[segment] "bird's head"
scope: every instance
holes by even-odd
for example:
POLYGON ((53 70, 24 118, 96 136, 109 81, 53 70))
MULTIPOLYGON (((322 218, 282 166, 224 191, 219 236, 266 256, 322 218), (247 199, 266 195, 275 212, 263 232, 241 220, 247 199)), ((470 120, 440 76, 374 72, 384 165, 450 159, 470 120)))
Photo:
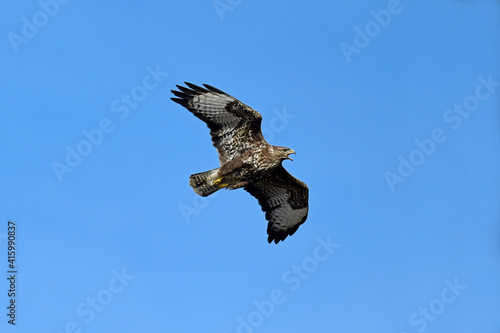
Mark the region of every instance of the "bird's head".
MULTIPOLYGON (((279 156, 282 160, 288 159, 293 161, 293 159, 289 157, 289 155, 294 154, 296 154, 294 150, 291 149, 286 147, 274 147, 277 148, 279 156)), ((276 152, 276 149, 275 150, 276 152)))

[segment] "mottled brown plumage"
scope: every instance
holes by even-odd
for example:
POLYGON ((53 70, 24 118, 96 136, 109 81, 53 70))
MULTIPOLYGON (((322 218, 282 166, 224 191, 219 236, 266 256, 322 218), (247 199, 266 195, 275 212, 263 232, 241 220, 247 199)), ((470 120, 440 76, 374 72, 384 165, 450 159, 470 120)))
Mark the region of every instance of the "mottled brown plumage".
POLYGON ((261 114, 229 95, 218 89, 206 84, 202 87, 186 82, 188 88, 177 85, 179 91, 171 90, 176 97, 171 99, 185 107, 197 117, 206 123, 209 128, 213 144, 218 151, 220 167, 212 170, 191 175, 190 184, 196 193, 202 196, 207 196, 222 188, 232 189, 243 188, 258 199, 268 221, 268 242, 278 242, 295 233, 299 226, 307 220, 308 208, 308 187, 304 183, 290 175, 282 166, 282 160, 291 159, 288 155, 296 153, 289 148, 269 145, 265 140, 261 131, 262 118, 261 114))

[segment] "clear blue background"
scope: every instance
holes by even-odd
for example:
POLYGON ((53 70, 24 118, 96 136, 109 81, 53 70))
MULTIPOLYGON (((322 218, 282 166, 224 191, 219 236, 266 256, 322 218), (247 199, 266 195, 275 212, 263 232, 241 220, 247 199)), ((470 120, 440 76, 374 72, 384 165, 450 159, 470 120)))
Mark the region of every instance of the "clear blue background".
POLYGON ((443 117, 449 109, 474 95, 481 76, 500 82, 500 1, 402 1, 383 28, 370 12, 388 9, 392 1, 332 2, 221 0, 227 10, 219 14, 211 1, 70 1, 44 17, 41 3, 30 1, 3 2, 0 6, 0 98, 1 154, 0 201, 1 331, 6 332, 419 332, 500 332, 500 144, 500 86, 455 130, 443 117), (267 243, 266 222, 256 200, 243 190, 224 192, 200 201, 188 185, 189 174, 214 168, 219 164, 205 125, 171 100, 170 90, 184 81, 213 84, 261 112, 269 142, 294 148, 298 155, 284 166, 310 187, 310 216, 296 234, 277 245, 267 243), (16 220, 18 233, 17 327, 6 324, 7 287, 6 220, 16 220), (428 139, 435 128, 442 128, 447 138, 392 192, 383 174, 397 171, 401 156, 406 159, 418 148, 414 141, 428 139), (107 117, 114 127, 82 161, 59 181, 52 163, 65 163, 68 146, 74 149, 86 139, 82 132, 93 130, 107 117), (149 65, 169 74, 122 120, 111 106, 122 94, 139 93, 149 65), (346 59, 340 43, 355 45, 356 27, 362 30, 372 28, 370 42, 346 59), (324 261, 314 259, 319 237, 340 244, 324 261), (23 26, 35 19, 41 27, 15 48, 8 36, 22 35, 23 26), (268 305, 273 289, 282 292, 281 304, 260 315, 254 302, 268 305), (445 281, 464 285, 451 302, 444 303, 441 295, 452 296, 445 281), (112 270, 131 276, 120 292, 112 293, 119 285, 112 270), (97 298, 106 304, 91 317, 88 299, 97 298), (418 312, 431 306, 437 314, 428 320, 418 312), (308 276, 293 273, 293 266, 307 265, 308 276), (277 111, 291 115, 285 123, 277 116, 277 111), (81 304, 88 315, 77 314, 81 304))

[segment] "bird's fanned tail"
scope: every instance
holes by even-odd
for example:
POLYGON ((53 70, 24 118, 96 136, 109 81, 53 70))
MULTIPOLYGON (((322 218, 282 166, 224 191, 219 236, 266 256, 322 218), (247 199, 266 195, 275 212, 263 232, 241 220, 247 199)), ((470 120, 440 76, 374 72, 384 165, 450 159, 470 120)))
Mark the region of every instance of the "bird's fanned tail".
POLYGON ((213 185, 213 182, 217 179, 217 175, 219 168, 218 168, 204 172, 194 174, 190 176, 190 185, 198 195, 205 197, 215 192, 221 188, 217 185, 213 185))

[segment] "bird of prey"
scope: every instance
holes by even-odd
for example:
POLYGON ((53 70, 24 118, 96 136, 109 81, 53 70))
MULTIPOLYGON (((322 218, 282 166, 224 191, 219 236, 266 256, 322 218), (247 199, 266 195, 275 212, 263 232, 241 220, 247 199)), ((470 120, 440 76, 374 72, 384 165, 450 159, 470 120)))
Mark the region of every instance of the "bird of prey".
POLYGON ((209 129, 213 145, 218 151, 220 167, 204 172, 194 174, 190 176, 190 185, 198 195, 205 197, 222 188, 231 189, 243 188, 258 200, 268 222, 267 230, 269 243, 282 241, 288 236, 293 235, 301 224, 307 219, 308 211, 308 188, 306 184, 290 175, 282 165, 282 161, 288 159, 293 160, 288 155, 295 154, 294 150, 284 147, 271 145, 266 142, 261 131, 262 118, 261 114, 228 94, 216 88, 206 84, 202 87, 186 82, 186 87, 177 85, 178 91, 171 90, 176 97, 170 98, 175 102, 183 106, 197 117, 206 123, 209 129))

